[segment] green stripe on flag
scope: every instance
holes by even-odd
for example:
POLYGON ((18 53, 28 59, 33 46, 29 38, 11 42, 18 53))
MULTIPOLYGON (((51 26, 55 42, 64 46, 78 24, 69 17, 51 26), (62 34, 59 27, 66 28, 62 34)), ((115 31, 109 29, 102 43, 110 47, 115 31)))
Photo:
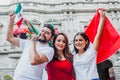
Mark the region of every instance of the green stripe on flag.
POLYGON ((52 18, 52 26, 54 30, 54 22, 52 18))
POLYGON ((22 8, 21 3, 18 3, 15 13, 16 14, 18 14, 21 10, 22 8))
POLYGON ((28 30, 31 32, 33 32, 33 30, 28 27, 28 30))
MULTIPOLYGON (((30 31, 34 32, 37 36, 39 33, 37 29, 30 23, 32 30, 30 28, 30 31)), ((28 29, 29 29, 29 28, 28 27, 28 29)))

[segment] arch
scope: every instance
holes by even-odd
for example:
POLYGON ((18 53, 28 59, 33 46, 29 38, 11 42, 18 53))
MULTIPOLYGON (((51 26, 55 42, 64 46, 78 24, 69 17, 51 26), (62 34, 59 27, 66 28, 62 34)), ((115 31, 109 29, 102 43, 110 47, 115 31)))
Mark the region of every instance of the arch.
POLYGON ((31 20, 31 23, 35 25, 41 25, 41 22, 39 20, 35 19, 31 20))
POLYGON ((54 25, 61 25, 61 24, 60 20, 56 19, 49 18, 51 19, 48 19, 44 22, 47 23, 52 24, 53 21, 54 23, 54 25))

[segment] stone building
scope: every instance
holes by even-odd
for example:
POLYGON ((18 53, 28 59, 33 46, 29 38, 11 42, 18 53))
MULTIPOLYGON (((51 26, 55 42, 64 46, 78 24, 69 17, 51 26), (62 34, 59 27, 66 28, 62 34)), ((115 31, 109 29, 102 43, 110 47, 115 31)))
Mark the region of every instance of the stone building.
MULTIPOLYGON (((39 31, 44 24, 45 23, 52 23, 53 20, 54 22, 55 28, 58 28, 59 32, 65 32, 69 39, 71 49, 72 47, 72 39, 76 32, 85 30, 84 29, 84 26, 87 26, 91 20, 97 8, 101 7, 106 9, 108 18, 112 23, 116 30, 120 33, 120 26, 119 28, 120 22, 120 0, 11 0, 11 3, 8 5, 0 5, 0 43, 1 41, 0 48, 0 80, 4 78, 2 77, 6 74, 13 76, 14 73, 13 72, 16 66, 18 61, 21 54, 21 50, 20 52, 19 48, 15 47, 6 41, 6 36, 9 19, 9 18, 8 14, 16 9, 16 7, 19 1, 22 4, 24 17, 30 21, 39 31)), ((113 69, 114 67, 115 76, 116 80, 120 80, 120 53, 118 50, 115 55, 108 59, 108 63, 112 64, 113 69)), ((26 27, 23 22, 21 28, 25 28, 26 27)), ((104 64, 100 66, 104 68, 105 68, 105 64, 104 64)), ((16 24, 14 28, 17 28, 16 24)), ((107 68, 107 65, 106 66, 107 68)))

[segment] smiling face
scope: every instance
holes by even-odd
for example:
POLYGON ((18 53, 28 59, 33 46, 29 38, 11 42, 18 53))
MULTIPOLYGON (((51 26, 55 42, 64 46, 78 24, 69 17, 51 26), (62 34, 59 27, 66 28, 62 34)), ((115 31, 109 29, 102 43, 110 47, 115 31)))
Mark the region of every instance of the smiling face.
POLYGON ((86 45, 86 44, 89 42, 85 40, 81 35, 77 35, 75 38, 74 45, 76 48, 77 49, 79 50, 77 51, 84 51, 84 49, 86 45))
POLYGON ((56 35, 55 36, 53 39, 53 46, 55 54, 54 55, 53 60, 57 60, 61 57, 63 57, 70 61, 71 63, 72 61, 73 57, 72 59, 72 54, 70 53, 69 46, 69 42, 66 34, 62 33, 59 33, 56 35))
POLYGON ((65 49, 66 43, 65 37, 62 35, 58 35, 56 39, 54 44, 58 52, 59 51, 63 51, 65 49))
POLYGON ((41 32, 39 36, 39 41, 45 43, 45 42, 49 42, 50 41, 52 37, 51 30, 49 28, 45 27, 41 30, 41 32))
POLYGON ((84 33, 79 32, 75 35, 74 39, 74 43, 73 41, 75 51, 76 53, 81 52, 83 52, 87 50, 89 46, 90 42, 90 41, 86 34, 84 33))

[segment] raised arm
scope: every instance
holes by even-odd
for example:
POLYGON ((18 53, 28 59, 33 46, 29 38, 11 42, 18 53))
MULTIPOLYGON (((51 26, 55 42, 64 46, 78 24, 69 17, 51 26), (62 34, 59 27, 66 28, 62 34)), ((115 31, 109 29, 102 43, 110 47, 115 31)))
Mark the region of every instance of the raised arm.
POLYGON ((8 41, 15 46, 19 47, 19 38, 13 36, 13 32, 14 20, 15 16, 14 13, 12 13, 8 16, 10 16, 10 20, 7 32, 7 41, 8 41))
POLYGON ((103 31, 105 18, 105 10, 103 9, 101 10, 99 10, 100 18, 99 24, 98 27, 97 33, 94 40, 93 45, 96 51, 98 51, 99 46, 101 37, 103 31))
POLYGON ((25 19, 23 20, 25 24, 28 28, 32 29, 32 28, 28 20, 25 19))
POLYGON ((43 54, 38 54, 36 50, 36 42, 35 41, 37 37, 36 35, 33 35, 31 39, 31 46, 29 52, 30 62, 32 65, 36 65, 41 64, 48 61, 48 58, 43 54))

